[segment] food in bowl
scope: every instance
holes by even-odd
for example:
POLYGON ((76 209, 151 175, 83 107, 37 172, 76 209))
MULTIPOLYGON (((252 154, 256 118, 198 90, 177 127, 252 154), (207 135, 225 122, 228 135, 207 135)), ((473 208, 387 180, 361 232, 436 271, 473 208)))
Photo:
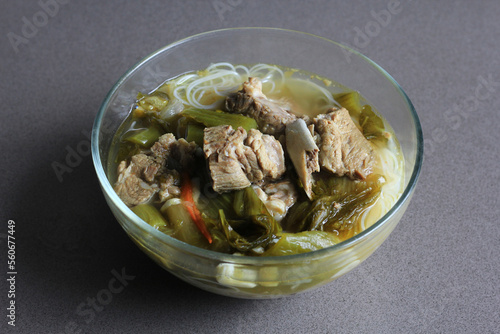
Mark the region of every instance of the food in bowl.
POLYGON ((193 71, 167 80, 152 92, 139 95, 130 110, 129 115, 115 135, 110 153, 108 175, 118 196, 137 215, 156 229, 186 243, 217 252, 250 256, 275 256, 299 254, 331 246, 359 234, 387 213, 400 197, 404 188, 404 160, 398 141, 390 126, 358 92, 350 90, 334 80, 300 70, 268 64, 236 65, 229 63, 216 63, 203 70, 193 71))

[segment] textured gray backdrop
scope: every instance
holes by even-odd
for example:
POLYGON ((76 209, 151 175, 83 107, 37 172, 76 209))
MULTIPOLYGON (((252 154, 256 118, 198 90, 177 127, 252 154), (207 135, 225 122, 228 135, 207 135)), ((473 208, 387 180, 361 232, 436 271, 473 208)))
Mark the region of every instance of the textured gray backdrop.
POLYGON ((263 1, 221 0, 193 1, 86 1, 66 0, 55 6, 53 0, 2 1, 0 5, 1 200, 0 223, 0 331, 26 333, 143 333, 261 333, 500 333, 500 274, 499 179, 500 1, 373 1, 263 1), (114 220, 102 197, 88 150, 88 134, 103 97, 119 77, 140 58, 169 43, 202 31, 239 26, 270 26, 306 31, 353 46, 385 68, 405 89, 420 115, 426 142, 425 162, 411 206, 394 232, 376 253, 351 273, 317 290, 285 299, 260 301, 230 299, 198 290, 163 271, 137 249, 114 220), (16 223, 16 327, 7 325, 8 289, 4 276, 7 271, 7 223, 9 219, 16 223), (81 158, 71 161, 72 169, 58 178, 51 164, 64 163, 69 150, 79 150, 81 158), (129 276, 120 292, 108 294, 106 290, 115 275, 124 272, 129 276), (375 14, 392 7, 394 13, 379 24, 375 14), (98 297, 105 305, 88 306, 98 297))

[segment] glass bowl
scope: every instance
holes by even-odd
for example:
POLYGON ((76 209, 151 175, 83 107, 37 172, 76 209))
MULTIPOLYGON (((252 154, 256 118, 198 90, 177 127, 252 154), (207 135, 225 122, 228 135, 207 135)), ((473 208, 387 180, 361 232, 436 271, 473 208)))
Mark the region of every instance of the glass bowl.
POLYGON ((270 28, 240 28, 212 31, 192 36, 169 45, 144 58, 122 76, 107 95, 96 117, 92 134, 92 155, 97 174, 105 199, 119 223, 137 246, 162 267, 174 275, 197 287, 222 295, 244 298, 272 298, 293 294, 315 288, 333 280, 350 271, 375 251, 395 228, 410 202, 421 167, 423 156, 423 143, 421 127, 414 107, 402 89, 388 73, 368 58, 353 50, 324 38, 301 32, 270 28), (405 161, 404 190, 400 198, 391 210, 366 230, 347 240, 334 246, 307 253, 278 257, 246 257, 209 251, 184 243, 158 231, 135 215, 118 197, 108 179, 108 157, 113 136, 129 112, 131 104, 135 101, 138 92, 149 92, 166 80, 192 70, 200 70, 215 62, 229 62, 235 64, 269 63, 309 71, 334 80, 351 89, 356 90, 380 112, 393 128, 401 146, 405 161))

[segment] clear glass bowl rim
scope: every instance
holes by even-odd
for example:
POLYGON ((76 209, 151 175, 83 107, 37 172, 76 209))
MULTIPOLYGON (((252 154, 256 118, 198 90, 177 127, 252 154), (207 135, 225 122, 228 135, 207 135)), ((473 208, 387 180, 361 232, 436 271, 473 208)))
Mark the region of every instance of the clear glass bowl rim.
POLYGON ((102 189, 124 215, 146 234, 150 234, 165 244, 189 254, 222 262, 252 265, 266 265, 279 264, 311 260, 315 258, 320 258, 332 253, 340 252, 359 242, 373 234, 387 222, 411 197, 416 185, 421 169, 423 161, 423 136, 420 122, 414 106, 404 91, 391 75, 372 60, 355 50, 334 41, 309 33, 287 29, 264 27, 239 27, 204 32, 179 40, 159 49, 142 59, 129 69, 115 84, 107 94, 96 116, 92 131, 91 145, 93 162, 102 189), (408 106, 415 126, 417 143, 415 161, 410 179, 400 198, 389 211, 369 228, 354 236, 338 244, 311 252, 293 255, 262 257, 247 257, 228 254, 207 250, 190 245, 167 235, 157 230, 134 214, 121 200, 115 192, 107 177, 106 173, 103 167, 99 152, 99 133, 103 117, 110 101, 123 82, 150 60, 160 54, 181 44, 216 34, 238 31, 242 32, 246 30, 276 31, 280 33, 297 34, 306 37, 320 39, 346 49, 351 54, 360 57, 381 73, 399 92, 408 106))

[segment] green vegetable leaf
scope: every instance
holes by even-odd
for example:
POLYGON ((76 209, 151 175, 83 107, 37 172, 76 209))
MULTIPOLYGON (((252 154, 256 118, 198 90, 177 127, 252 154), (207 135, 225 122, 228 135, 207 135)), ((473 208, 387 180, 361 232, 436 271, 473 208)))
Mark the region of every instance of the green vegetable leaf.
POLYGON ((256 121, 252 118, 238 114, 233 114, 225 112, 218 110, 204 110, 192 108, 183 111, 182 115, 199 123, 203 124, 208 127, 212 127, 222 125, 231 125, 235 130, 239 127, 243 128, 247 131, 251 129, 257 129, 258 127, 256 121))
POLYGON ((360 99, 360 94, 356 91, 351 91, 349 92, 336 94, 333 96, 336 101, 343 107, 347 109, 352 117, 356 117, 360 114, 362 109, 362 105, 360 99))
POLYGON ((338 243, 341 241, 337 234, 328 232, 318 231, 303 231, 305 232, 293 233, 283 233, 277 243, 272 246, 261 255, 266 256, 278 256, 291 255, 309 252, 328 247, 338 243))
POLYGON ((364 105, 362 108, 361 113, 359 117, 359 123, 362 128, 363 135, 369 140, 380 140, 387 141, 385 127, 383 119, 375 113, 369 105, 364 105))
POLYGON ((166 220, 162 215, 154 206, 147 204, 141 204, 131 208, 134 213, 150 225, 157 229, 159 229, 167 226, 169 224, 166 220))
POLYGON ((313 191, 315 195, 314 200, 310 202, 306 200, 296 203, 290 210, 283 223, 284 229, 289 232, 298 232, 306 230, 312 231, 314 230, 340 233, 342 238, 352 236, 352 229, 353 225, 368 206, 372 204, 376 199, 381 189, 381 185, 378 175, 371 175, 368 179, 361 181, 358 180, 354 181, 346 177, 322 178, 316 181, 313 187, 313 191))
POLYGON ((186 209, 181 200, 177 198, 172 198, 163 204, 161 211, 168 220, 171 231, 170 235, 180 240, 192 245, 203 248, 208 248, 208 243, 206 239, 202 234, 186 209))
POLYGON ((277 235, 281 233, 281 227, 269 213, 265 206, 256 194, 252 187, 248 187, 235 193, 233 199, 233 206, 234 218, 226 217, 226 213, 223 209, 219 209, 219 217, 222 228, 230 245, 239 251, 245 253, 253 250, 258 247, 266 248, 271 241, 276 239, 277 235))
POLYGON ((137 97, 138 101, 137 100, 137 105, 141 107, 148 112, 159 111, 166 107, 168 103, 168 97, 165 93, 159 92, 154 92, 151 94, 146 95, 139 92, 137 97))
POLYGON ((198 145, 203 148, 204 127, 196 124, 189 124, 187 125, 186 134, 186 140, 189 142, 193 141, 198 145))
POLYGON ((154 126, 150 126, 149 128, 141 130, 136 132, 132 135, 125 138, 125 140, 139 145, 143 147, 148 148, 154 144, 163 133, 158 127, 154 126))

